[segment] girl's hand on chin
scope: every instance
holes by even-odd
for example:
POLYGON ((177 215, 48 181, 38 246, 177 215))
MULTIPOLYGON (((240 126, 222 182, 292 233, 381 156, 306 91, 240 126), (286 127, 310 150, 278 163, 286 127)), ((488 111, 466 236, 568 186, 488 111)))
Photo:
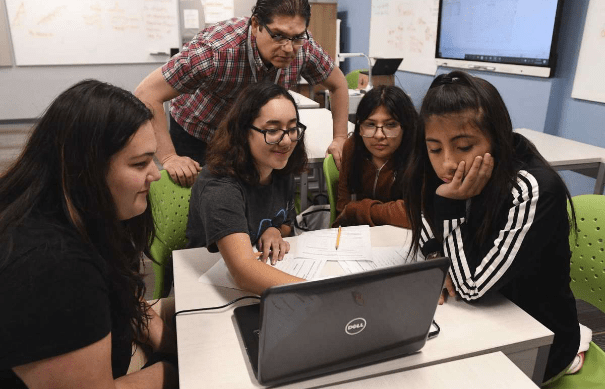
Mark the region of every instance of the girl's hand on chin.
POLYGON ((465 162, 461 161, 458 166, 454 176, 451 182, 440 185, 436 191, 437 195, 447 198, 459 200, 465 200, 480 194, 483 189, 489 180, 493 171, 494 163, 493 157, 488 152, 483 156, 476 156, 472 165, 466 176, 464 176, 465 168, 465 162))

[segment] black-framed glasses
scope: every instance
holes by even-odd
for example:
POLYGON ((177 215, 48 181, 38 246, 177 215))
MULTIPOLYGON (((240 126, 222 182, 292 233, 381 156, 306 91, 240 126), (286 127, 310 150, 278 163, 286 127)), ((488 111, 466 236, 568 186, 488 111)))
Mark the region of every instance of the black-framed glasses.
POLYGON ((306 29, 302 35, 301 35, 290 38, 282 35, 273 33, 265 23, 259 22, 267 31, 267 32, 275 43, 284 46, 290 41, 292 42, 292 45, 298 47, 303 45, 310 38, 306 29))
POLYGON ((270 145, 279 144, 283 139, 286 134, 287 134, 292 142, 298 141, 302 138, 307 127, 301 123, 297 123, 295 127, 290 128, 286 130, 279 129, 263 130, 251 125, 250 124, 250 128, 254 130, 263 134, 266 144, 270 145))
POLYGON ((400 134, 401 130, 401 126, 399 122, 391 122, 378 126, 374 123, 361 123, 360 128, 360 136, 368 138, 374 137, 379 127, 387 138, 395 138, 400 134))

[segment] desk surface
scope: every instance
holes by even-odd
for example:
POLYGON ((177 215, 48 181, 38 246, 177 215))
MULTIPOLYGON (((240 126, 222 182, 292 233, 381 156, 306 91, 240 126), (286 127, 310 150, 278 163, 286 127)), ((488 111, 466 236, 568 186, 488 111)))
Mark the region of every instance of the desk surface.
POLYGON ((298 109, 303 109, 318 108, 320 107, 319 103, 299 93, 298 93, 291 90, 289 92, 292 96, 296 102, 298 109))
MULTIPOLYGON (((300 122, 307 126, 307 130, 305 134, 305 144, 310 163, 315 163, 322 162, 324 158, 326 150, 333 140, 333 123, 331 111, 324 108, 316 109, 303 109, 299 110, 300 122)), ((353 132, 354 128, 354 124, 348 121, 348 133, 353 132)))
MULTIPOLYGON (((545 365, 545 355, 553 338, 553 333, 536 321, 515 305, 502 297, 495 296, 482 302, 471 305, 461 301, 451 301, 437 308, 435 319, 441 326, 441 333, 437 338, 430 340, 420 352, 404 357, 368 366, 292 384, 285 387, 298 388, 340 384, 373 376, 419 368, 502 350, 527 375, 535 379, 543 374, 545 365)), ((207 387, 240 388, 250 388, 259 387, 249 364, 247 356, 233 317, 233 306, 219 310, 202 313, 181 314, 177 318, 177 324, 180 382, 181 388, 196 388, 202 381, 207 387)), ((220 254, 210 254, 204 248, 173 251, 176 310, 218 306, 248 293, 241 291, 199 283, 197 279, 220 258, 220 254)), ((387 226, 371 228, 372 246, 389 246, 396 242, 400 243, 409 237, 408 230, 387 226)), ((297 243, 294 237, 291 241, 292 247, 297 243)))
POLYGON ((411 370, 392 373, 330 386, 331 389, 361 389, 376 388, 387 389, 414 388, 447 389, 459 388, 470 389, 536 389, 540 387, 534 383, 509 359, 501 352, 495 352, 411 370))
POLYGON ((568 139, 536 131, 528 129, 515 129, 514 131, 521 134, 534 143, 536 147, 546 160, 554 167, 565 165, 569 165, 595 162, 600 163, 605 162, 605 149, 600 147, 591 145, 568 139))
POLYGON ((572 170, 585 175, 596 179, 593 194, 602 194, 605 186, 605 148, 603 148, 556 136, 527 129, 516 129, 515 132, 520 133, 535 144, 536 148, 555 170, 572 170))

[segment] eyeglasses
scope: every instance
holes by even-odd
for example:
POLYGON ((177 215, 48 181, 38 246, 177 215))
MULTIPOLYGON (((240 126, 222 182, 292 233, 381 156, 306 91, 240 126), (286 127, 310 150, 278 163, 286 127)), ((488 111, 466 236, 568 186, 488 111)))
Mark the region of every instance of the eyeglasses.
POLYGON ((251 125, 250 124, 250 128, 254 130, 263 134, 266 144, 270 145, 279 144, 283 139, 286 134, 287 134, 292 142, 298 141, 302 138, 307 127, 301 123, 297 123, 296 126, 286 130, 279 129, 263 130, 251 125))
POLYGON ((277 44, 284 46, 291 40, 293 47, 299 47, 303 45, 309 38, 308 32, 305 30, 303 34, 292 38, 284 36, 280 34, 274 34, 265 23, 259 22, 267 31, 267 32, 271 37, 273 41, 277 44))
POLYGON ((379 127, 387 138, 392 138, 396 137, 400 134, 401 128, 400 123, 396 122, 390 122, 378 127, 375 123, 361 123, 360 128, 360 136, 368 138, 374 137, 379 127))

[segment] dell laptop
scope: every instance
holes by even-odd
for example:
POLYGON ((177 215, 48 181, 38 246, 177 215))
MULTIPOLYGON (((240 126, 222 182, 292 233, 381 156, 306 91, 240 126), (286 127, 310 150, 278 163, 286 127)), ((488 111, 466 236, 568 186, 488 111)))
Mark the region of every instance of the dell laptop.
POLYGON ((450 264, 449 257, 430 260, 327 279, 285 285, 269 288, 262 294, 260 303, 236 308, 234 314, 254 372, 259 383, 267 386, 305 379, 397 357, 419 351, 426 342, 446 274, 450 264))

